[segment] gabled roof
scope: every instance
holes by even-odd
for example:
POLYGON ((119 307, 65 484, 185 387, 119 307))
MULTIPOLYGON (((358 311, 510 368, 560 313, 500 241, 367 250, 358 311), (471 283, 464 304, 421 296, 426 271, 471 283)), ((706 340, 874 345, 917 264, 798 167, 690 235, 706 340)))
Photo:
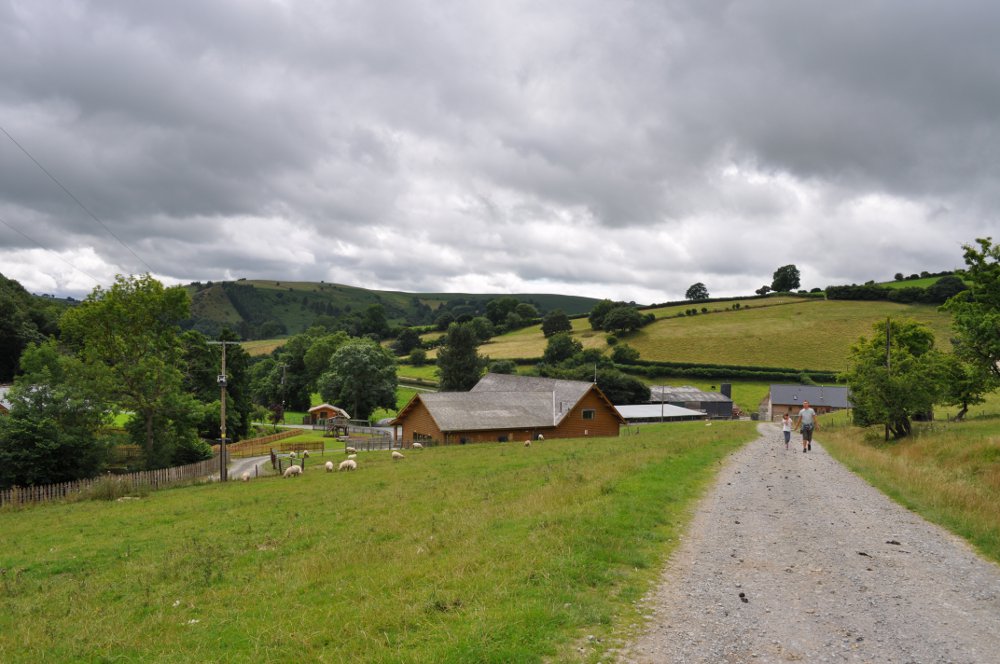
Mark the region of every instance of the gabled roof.
POLYGON ((833 386, 823 386, 772 384, 770 388, 770 399, 772 404, 789 405, 801 405, 803 401, 809 401, 812 406, 823 406, 835 408, 850 408, 849 391, 847 387, 833 386))
POLYGON ((331 405, 327 403, 324 403, 313 407, 308 410, 309 413, 313 413, 322 410, 331 410, 339 416, 345 418, 350 419, 349 415, 344 409, 331 405))
POLYGON ((483 377, 470 392, 417 393, 392 422, 396 423, 419 403, 423 403, 442 432, 555 427, 592 388, 596 391, 623 422, 625 421, 593 383, 545 378, 495 374, 490 373, 483 377))
POLYGON ((662 400, 668 402, 674 401, 687 402, 732 402, 732 398, 717 392, 706 392, 692 386, 651 386, 651 402, 658 402, 662 400))

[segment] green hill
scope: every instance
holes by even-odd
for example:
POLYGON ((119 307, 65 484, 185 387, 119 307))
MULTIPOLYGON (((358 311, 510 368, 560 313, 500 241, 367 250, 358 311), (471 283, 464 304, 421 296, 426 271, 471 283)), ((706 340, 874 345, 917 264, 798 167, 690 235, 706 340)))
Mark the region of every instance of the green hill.
MULTIPOLYGON (((642 360, 771 367, 793 367, 835 371, 846 370, 850 347, 862 336, 871 336, 873 324, 886 318, 911 318, 928 325, 935 333, 939 348, 950 349, 950 316, 931 305, 904 304, 882 301, 827 300, 791 297, 775 297, 742 302, 739 309, 732 308, 736 302, 719 301, 706 304, 708 312, 690 316, 676 315, 686 309, 683 305, 644 310, 657 316, 655 322, 619 340, 639 350, 642 360)), ((496 337, 479 348, 481 353, 493 359, 540 358, 547 342, 537 325, 496 337)), ((605 332, 591 330, 586 319, 573 320, 573 335, 586 347, 610 351, 605 332)))
MULTIPOLYGON (((362 316, 371 305, 381 305, 390 325, 431 325, 438 315, 446 311, 459 315, 465 313, 477 315, 485 311, 486 302, 501 296, 495 294, 434 293, 412 293, 372 290, 336 284, 305 282, 241 280, 234 282, 198 282, 185 286, 192 298, 192 316, 187 326, 213 336, 224 327, 230 327, 247 339, 266 339, 299 333, 315 324, 341 321, 347 318, 362 316)), ((599 300, 594 298, 548 294, 510 294, 520 301, 533 304, 541 314, 559 308, 569 315, 588 313, 599 300)))

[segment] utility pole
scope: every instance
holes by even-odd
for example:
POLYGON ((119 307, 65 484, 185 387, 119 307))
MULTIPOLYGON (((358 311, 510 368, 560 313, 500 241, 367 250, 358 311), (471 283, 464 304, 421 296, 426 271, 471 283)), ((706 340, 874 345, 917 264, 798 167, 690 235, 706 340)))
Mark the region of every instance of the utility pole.
POLYGON ((220 473, 219 478, 221 483, 228 480, 227 465, 227 450, 226 446, 228 442, 226 426, 226 401, 227 393, 226 389, 227 385, 226 364, 226 345, 240 343, 235 341, 208 341, 207 343, 211 345, 221 345, 221 371, 217 379, 220 389, 220 473))
MULTIPOLYGON (((887 317, 886 324, 886 357, 887 379, 887 389, 891 395, 891 352, 890 317, 887 317)), ((889 425, 887 421, 885 428, 884 437, 885 441, 889 441, 889 425)))

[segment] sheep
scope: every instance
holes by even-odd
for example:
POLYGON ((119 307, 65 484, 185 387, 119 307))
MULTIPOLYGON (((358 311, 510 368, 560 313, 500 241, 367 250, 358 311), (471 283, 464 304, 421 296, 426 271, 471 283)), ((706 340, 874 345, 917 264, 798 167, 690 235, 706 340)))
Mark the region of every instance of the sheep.
POLYGON ((418 442, 414 442, 412 445, 412 448, 415 449, 423 449, 423 445, 422 444, 418 442))
POLYGON ((353 447, 345 447, 345 453, 348 454, 356 453, 358 451, 353 447))
POLYGON ((531 445, 531 441, 529 440, 525 440, 524 442, 524 446, 526 447, 530 447, 531 445))
POLYGON ((296 457, 297 456, 295 451, 291 451, 288 456, 292 459, 295 459, 296 457))
POLYGON ((405 458, 403 454, 397 451, 393 451, 391 455, 392 459, 397 461, 401 459, 405 458))
POLYGON ((250 473, 248 471, 244 471, 241 475, 240 479, 242 480, 240 481, 246 482, 250 481, 251 477, 250 473))
POLYGON ((349 454, 347 458, 350 459, 355 459, 357 458, 357 454, 355 453, 351 453, 353 454, 349 454))
POLYGON ((307 458, 309 458, 309 451, 307 450, 303 450, 301 454, 304 459, 307 458))
POLYGON ((341 471, 347 470, 348 471, 357 470, 357 462, 352 459, 348 459, 343 461, 339 465, 338 470, 341 471))
POLYGON ((326 472, 332 472, 334 469, 334 465, 332 461, 328 461, 324 464, 326 472))
POLYGON ((295 465, 290 465, 283 473, 283 478, 298 476, 302 474, 302 470, 301 466, 295 465))
POLYGON ((543 441, 544 440, 544 436, 542 434, 538 434, 537 436, 537 440, 539 441, 543 441))

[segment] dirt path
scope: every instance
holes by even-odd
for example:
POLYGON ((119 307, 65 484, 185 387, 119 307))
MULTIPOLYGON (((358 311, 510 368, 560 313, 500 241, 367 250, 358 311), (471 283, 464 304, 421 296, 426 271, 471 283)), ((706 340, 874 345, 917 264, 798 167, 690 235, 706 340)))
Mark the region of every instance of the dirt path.
POLYGON ((836 462, 815 442, 811 452, 802 454, 796 433, 786 453, 778 426, 760 425, 761 438, 734 454, 723 470, 717 484, 699 508, 690 532, 666 568, 660 587, 646 601, 647 629, 619 653, 619 662, 936 662, 975 663, 1000 662, 1000 566, 982 560, 961 540, 894 503, 836 462))

